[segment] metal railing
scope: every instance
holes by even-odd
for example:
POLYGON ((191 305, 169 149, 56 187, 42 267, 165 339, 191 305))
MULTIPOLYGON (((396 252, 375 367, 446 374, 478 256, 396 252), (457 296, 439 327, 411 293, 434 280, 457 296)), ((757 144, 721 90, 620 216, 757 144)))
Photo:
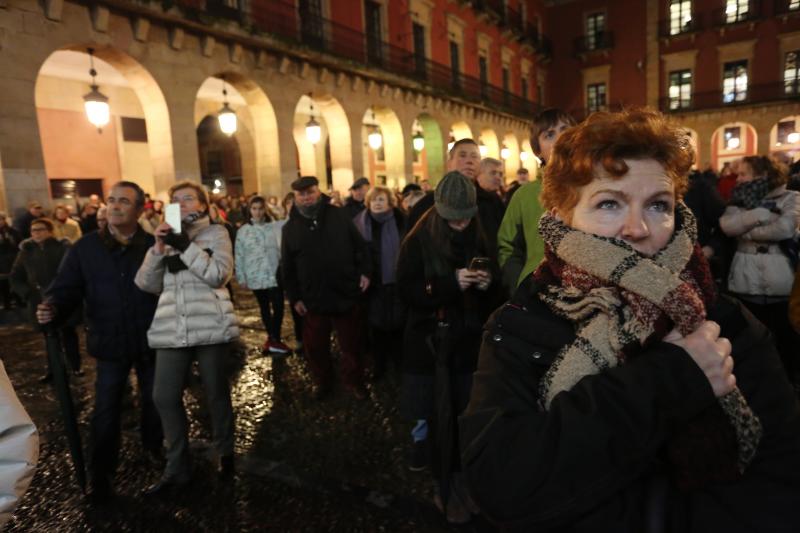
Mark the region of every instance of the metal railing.
MULTIPOLYGON (((432 61, 409 50, 385 42, 379 34, 367 34, 327 19, 291 4, 272 0, 249 0, 246 11, 227 8, 220 0, 206 0, 205 12, 213 16, 235 20, 256 34, 266 33, 326 54, 415 80, 458 97, 492 106, 501 110, 522 116, 532 116, 538 112, 539 105, 494 85, 482 84, 478 78, 454 71, 450 66, 432 61)), ((196 9, 197 0, 178 0, 179 4, 196 9)))
POLYGON ((583 55, 592 52, 613 49, 614 43, 613 32, 607 31, 603 31, 588 35, 584 35, 579 37, 574 40, 575 55, 583 55))
POLYGON ((762 19, 762 7, 759 0, 750 0, 745 8, 737 9, 732 9, 728 6, 717 9, 713 11, 712 16, 713 24, 718 27, 744 23, 750 23, 762 19))
POLYGON ((670 19, 661 20, 659 23, 659 38, 665 38, 676 37, 698 32, 704 28, 697 14, 693 13, 692 18, 688 21, 683 23, 678 27, 673 29, 673 21, 670 19))
POLYGON ((741 105, 756 104, 792 100, 800 100, 800 81, 792 81, 790 82, 779 82, 767 84, 751 85, 746 88, 743 99, 726 102, 725 95, 722 90, 693 93, 688 104, 678 108, 672 109, 670 103, 675 100, 667 97, 660 99, 659 106, 662 111, 669 113, 678 113, 712 109, 720 109, 736 107, 741 105))
POLYGON ((774 11, 775 15, 800 14, 800 3, 795 0, 775 0, 774 7, 774 11))

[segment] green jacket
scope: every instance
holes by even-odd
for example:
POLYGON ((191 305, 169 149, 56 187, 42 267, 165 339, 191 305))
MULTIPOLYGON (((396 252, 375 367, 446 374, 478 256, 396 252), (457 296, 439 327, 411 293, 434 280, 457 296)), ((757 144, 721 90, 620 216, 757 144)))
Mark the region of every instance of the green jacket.
POLYGON ((513 293, 519 283, 527 276, 534 271, 544 256, 544 244, 538 232, 538 222, 544 210, 539 201, 539 196, 541 189, 541 175, 535 181, 525 184, 516 191, 510 201, 498 233, 498 258, 502 273, 503 283, 509 292, 513 293))

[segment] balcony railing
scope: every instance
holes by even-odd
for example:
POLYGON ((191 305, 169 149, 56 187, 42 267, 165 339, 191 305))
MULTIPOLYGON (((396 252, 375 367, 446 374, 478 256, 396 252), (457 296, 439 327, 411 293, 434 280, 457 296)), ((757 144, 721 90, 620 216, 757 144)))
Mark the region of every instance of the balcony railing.
POLYGON ((575 39, 574 42, 575 51, 576 55, 582 55, 593 52, 612 49, 614 44, 613 33, 609 31, 604 31, 582 36, 575 39))
POLYGON ((703 28, 700 20, 696 14, 692 14, 692 19, 677 25, 670 19, 663 20, 659 22, 659 37, 664 38, 678 37, 679 36, 698 32, 703 28))
POLYGON ((219 9, 220 2, 210 11, 212 0, 207 0, 206 11, 209 15, 228 18, 249 26, 254 33, 267 33, 308 48, 363 65, 384 70, 389 73, 406 77, 458 97, 492 106, 499 109, 522 116, 533 116, 539 109, 539 105, 493 85, 482 84, 478 78, 453 71, 450 66, 432 61, 409 50, 385 42, 379 34, 367 34, 329 20, 318 15, 290 4, 272 0, 250 0, 247 11, 219 9))
POLYGON ((525 30, 523 20, 521 13, 509 7, 506 7, 503 23, 505 26, 513 32, 521 36, 522 36, 525 30))
POLYGON ((499 20, 503 20, 505 13, 503 0, 473 0, 472 4, 477 11, 485 13, 499 20))
POLYGON ((796 0, 775 0, 774 9, 775 15, 800 14, 800 3, 796 0))
POLYGON ((705 92, 693 93, 688 105, 674 109, 670 108, 670 103, 675 100, 667 97, 659 99, 660 108, 663 112, 674 113, 679 113, 703 110, 733 108, 743 105, 756 104, 792 100, 800 100, 800 81, 791 81, 747 86, 744 99, 726 103, 724 94, 722 90, 705 92))
POLYGON ((713 11, 713 21, 715 26, 720 27, 743 23, 752 23, 762 18, 762 7, 759 0, 750 0, 746 7, 738 8, 733 8, 734 4, 726 4, 726 7, 720 8, 713 11))

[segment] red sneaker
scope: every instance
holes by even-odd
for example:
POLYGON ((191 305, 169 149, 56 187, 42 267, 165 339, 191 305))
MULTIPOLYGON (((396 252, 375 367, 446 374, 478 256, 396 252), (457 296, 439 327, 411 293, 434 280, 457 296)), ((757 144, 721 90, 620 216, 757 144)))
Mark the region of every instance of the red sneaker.
POLYGON ((286 344, 281 341, 275 341, 269 340, 267 344, 269 353, 274 353, 285 354, 290 352, 291 350, 286 344))

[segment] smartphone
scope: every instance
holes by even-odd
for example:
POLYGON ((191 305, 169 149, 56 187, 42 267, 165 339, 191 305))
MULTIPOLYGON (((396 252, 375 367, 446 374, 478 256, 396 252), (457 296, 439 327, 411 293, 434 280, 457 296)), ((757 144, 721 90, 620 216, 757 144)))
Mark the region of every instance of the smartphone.
POLYGON ((165 221, 171 226, 175 233, 181 233, 181 222, 180 203, 171 203, 165 206, 165 221))
POLYGON ((489 272, 490 268, 490 259, 487 257, 474 257, 470 262, 468 269, 471 271, 480 271, 489 272))

